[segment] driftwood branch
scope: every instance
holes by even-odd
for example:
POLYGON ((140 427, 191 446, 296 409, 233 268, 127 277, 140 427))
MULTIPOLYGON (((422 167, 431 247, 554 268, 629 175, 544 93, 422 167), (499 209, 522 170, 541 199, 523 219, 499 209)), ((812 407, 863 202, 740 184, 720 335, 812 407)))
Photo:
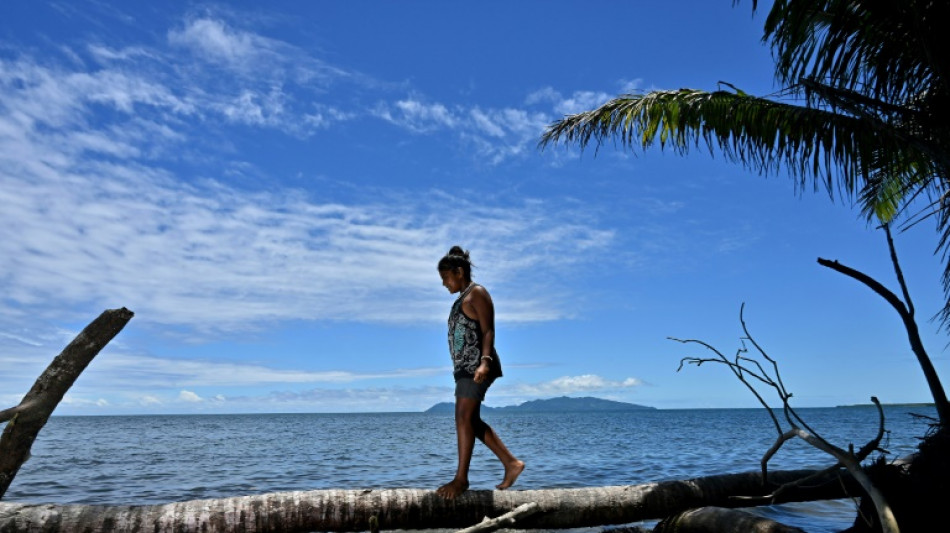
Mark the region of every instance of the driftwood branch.
MULTIPOLYGON (((786 442, 795 438, 799 438, 836 459, 837 463, 827 469, 828 472, 837 471, 842 465, 859 484, 875 505, 885 533, 895 533, 899 531, 892 510, 880 492, 872 483, 862 468, 860 463, 873 451, 878 448, 884 435, 884 420, 883 411, 876 397, 871 397, 879 412, 879 426, 877 435, 855 454, 852 449, 846 450, 832 445, 806 424, 789 403, 792 396, 779 377, 778 365, 752 337, 744 321, 744 303, 740 310, 740 319, 744 335, 741 340, 741 347, 732 361, 706 342, 694 340, 671 339, 683 343, 698 344, 715 353, 718 357, 712 358, 689 357, 681 359, 680 368, 686 363, 698 365, 708 362, 726 365, 746 387, 750 389, 772 418, 779 434, 776 441, 763 456, 760 462, 763 481, 768 479, 768 463, 786 442), (773 389, 782 402, 785 421, 790 429, 784 430, 773 410, 765 401, 748 377, 753 377, 756 381, 773 389), (755 359, 741 354, 748 353, 745 342, 749 342, 772 367, 775 378, 755 359)), ((790 490, 812 480, 801 479, 780 486, 765 498, 780 497, 784 491, 790 490)), ((762 501, 760 496, 751 499, 762 501)))
POLYGON ((483 521, 476 525, 459 531, 456 533, 488 533, 506 527, 511 527, 519 520, 532 515, 540 511, 540 508, 536 502, 532 502, 520 506, 509 512, 496 518, 490 519, 486 517, 483 521))
POLYGON ((22 465, 29 457, 32 444, 54 410, 78 377, 104 346, 116 336, 134 315, 130 310, 123 308, 105 311, 85 328, 51 363, 40 376, 18 406, 0 412, 0 423, 7 422, 0 440, 0 499, 4 495, 22 465))
MULTIPOLYGON (((730 497, 735 494, 760 495, 770 490, 759 472, 736 474, 626 486, 516 491, 467 491, 454 500, 446 500, 431 490, 407 489, 375 490, 329 490, 288 492, 154 505, 124 506, 32 504, 0 503, 0 529, 3 533, 74 531, 95 532, 147 530, 154 533, 306 532, 317 531, 367 531, 373 523, 381 530, 404 529, 461 529, 479 521, 482 517, 503 515, 525 504, 536 503, 539 512, 519 520, 518 527, 529 529, 563 529, 625 524, 647 520, 658 520, 676 513, 705 506, 746 507, 752 504, 730 497)), ((858 487, 852 483, 842 486, 830 475, 826 483, 808 489, 787 492, 775 503, 843 498, 858 487)), ((813 475, 813 470, 771 472, 770 482, 785 483, 813 475)))

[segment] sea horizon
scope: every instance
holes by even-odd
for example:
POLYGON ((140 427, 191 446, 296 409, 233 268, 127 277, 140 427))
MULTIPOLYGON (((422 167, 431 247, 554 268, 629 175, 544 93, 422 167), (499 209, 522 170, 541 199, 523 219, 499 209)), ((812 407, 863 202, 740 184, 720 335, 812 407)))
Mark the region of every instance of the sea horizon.
MULTIPOLYGON (((397 412, 373 413, 187 413, 177 414, 59 415, 51 418, 32 446, 32 458, 23 465, 4 498, 7 503, 126 505, 144 505, 292 491, 343 489, 436 488, 454 476, 457 446, 452 413, 397 412)), ((631 485, 757 471, 763 454, 775 443, 777 431, 763 407, 715 408, 638 409, 591 412, 496 411, 485 417, 509 448, 529 465, 512 490, 528 490, 631 485)), ((841 447, 868 442, 878 434, 879 417, 872 405, 823 408, 805 407, 796 410, 823 438, 841 447)), ((835 500, 807 504, 759 507, 757 511, 815 533, 831 533, 848 527, 856 514, 850 501, 835 500)), ((935 407, 885 405, 888 458, 894 459, 914 454, 931 421, 916 415, 935 417, 935 407)), ((770 462, 771 470, 820 469, 833 465, 834 459, 797 439, 788 442, 770 462)), ((502 474, 498 462, 485 447, 477 444, 470 473, 471 490, 491 490, 502 474)))
MULTIPOLYGON (((421 414, 439 415, 426 411, 438 405, 451 402, 439 402, 421 410, 383 411, 258 411, 232 412, 172 412, 150 413, 112 413, 90 414, 58 414, 54 411, 51 417, 91 417, 156 416, 229 416, 262 415, 274 416, 283 415, 376 415, 421 414)), ((656 407, 637 404, 630 404, 637 406, 629 409, 605 410, 590 409, 585 411, 604 413, 617 412, 659 411, 669 412, 702 410, 709 411, 734 411, 765 410, 764 406, 732 407, 656 407)), ((812 410, 866 408, 875 408, 873 403, 850 404, 821 406, 793 407, 795 411, 812 410)), ((883 408, 932 408, 936 405, 932 402, 898 402, 896 403, 880 403, 883 408)), ((483 407, 491 409, 490 414, 524 414, 530 411, 506 410, 511 407, 517 407, 523 404, 513 404, 502 406, 483 404, 483 407)), ((769 406, 774 410, 781 410, 781 406, 769 406)), ((577 409, 570 412, 584 412, 584 409, 577 409)))

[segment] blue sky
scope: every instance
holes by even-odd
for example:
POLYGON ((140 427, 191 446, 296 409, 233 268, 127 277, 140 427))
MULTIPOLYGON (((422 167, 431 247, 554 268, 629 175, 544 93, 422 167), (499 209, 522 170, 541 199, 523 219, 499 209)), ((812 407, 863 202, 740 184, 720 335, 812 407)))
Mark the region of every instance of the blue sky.
MULTIPOLYGON (((556 396, 597 396, 662 408, 755 407, 754 397, 721 366, 677 369, 681 357, 708 354, 667 337, 700 339, 731 355, 739 345, 741 304, 751 333, 776 360, 798 407, 864 403, 874 394, 884 402, 929 402, 929 394, 895 313, 865 287, 816 264, 817 257, 837 259, 896 288, 883 234, 867 224, 849 202, 807 188, 801 195, 786 176, 762 177, 698 150, 686 158, 657 151, 635 154, 609 145, 582 153, 573 147, 536 147, 544 127, 565 114, 592 108, 622 92, 689 87, 712 90, 720 80, 762 96, 775 91, 770 50, 761 43, 762 15, 729 1, 629 2, 153 2, 6 1, 0 9, 0 273, 4 289, 0 318, 0 408, 15 405, 54 356, 102 310, 127 306, 136 316, 86 370, 56 411, 62 414, 418 411, 453 397, 444 323, 453 298, 441 286, 435 263, 455 243, 471 250, 476 280, 491 290, 497 311, 497 345, 507 373, 489 392, 488 406, 556 396)), ((930 318, 941 308, 940 263, 933 226, 924 223, 896 237, 927 345, 940 373, 947 371, 946 337, 930 318)))

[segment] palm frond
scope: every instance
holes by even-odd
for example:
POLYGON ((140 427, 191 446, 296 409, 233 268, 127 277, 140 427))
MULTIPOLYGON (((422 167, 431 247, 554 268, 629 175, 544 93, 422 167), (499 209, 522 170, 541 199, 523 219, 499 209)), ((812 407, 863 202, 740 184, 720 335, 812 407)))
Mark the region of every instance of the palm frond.
MULTIPOLYGON (((925 166, 928 160, 920 150, 909 146, 884 121, 873 127, 864 119, 828 110, 796 105, 752 96, 737 90, 708 92, 690 89, 658 91, 640 95, 624 95, 588 112, 568 116, 550 125, 541 138, 540 147, 562 143, 584 148, 614 140, 626 148, 637 150, 657 145, 683 155, 692 149, 704 148, 712 154, 721 153, 729 160, 764 174, 787 172, 797 179, 799 186, 804 187, 810 180, 816 189, 822 184, 830 193, 837 189, 840 193, 852 197, 859 195, 871 176, 882 168, 909 168, 907 160, 925 166)), ((861 197, 870 200, 876 198, 893 199, 899 185, 883 181, 876 182, 881 188, 861 197)), ((899 184, 912 181, 908 178, 899 184)))
POLYGON ((771 43, 775 51, 777 77, 785 84, 793 85, 805 78, 826 80, 835 85, 856 89, 883 100, 900 102, 938 86, 948 90, 948 63, 950 48, 946 46, 946 23, 950 14, 950 3, 936 0, 866 1, 842 0, 775 0, 766 19, 764 40, 771 43))

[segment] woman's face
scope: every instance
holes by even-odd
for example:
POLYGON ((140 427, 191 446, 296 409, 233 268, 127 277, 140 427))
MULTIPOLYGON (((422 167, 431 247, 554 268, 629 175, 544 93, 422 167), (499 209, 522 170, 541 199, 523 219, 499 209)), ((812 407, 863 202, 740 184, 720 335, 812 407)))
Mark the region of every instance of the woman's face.
POLYGON ((458 268, 454 270, 439 270, 440 278, 441 276, 443 286, 451 293, 459 292, 464 289, 466 284, 463 272, 461 268, 458 268))

